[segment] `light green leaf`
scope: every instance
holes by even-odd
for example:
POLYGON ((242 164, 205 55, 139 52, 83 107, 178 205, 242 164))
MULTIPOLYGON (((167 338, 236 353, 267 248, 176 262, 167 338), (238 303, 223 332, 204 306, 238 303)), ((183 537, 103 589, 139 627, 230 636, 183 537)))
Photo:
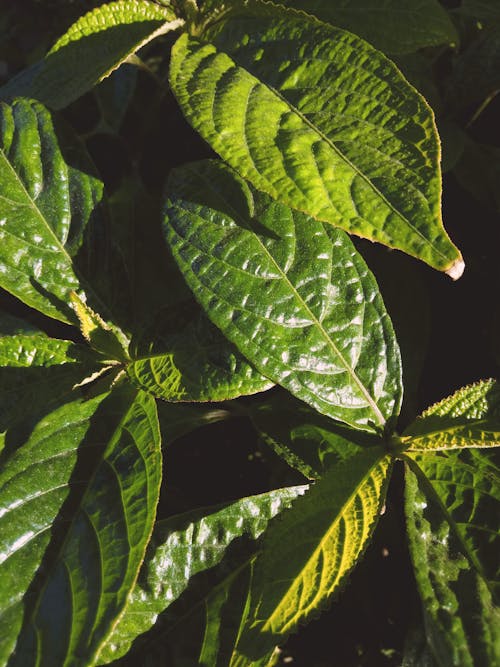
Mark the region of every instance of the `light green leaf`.
POLYGON ((270 200, 267 196, 252 190, 223 163, 205 161, 173 170, 168 185, 169 197, 165 206, 164 231, 175 258, 195 296, 211 319, 261 373, 326 415, 364 430, 379 430, 398 413, 402 394, 400 361, 397 343, 374 278, 344 233, 270 200))
MULTIPOLYGON (((126 611, 110 638, 100 658, 100 663, 104 664, 125 654, 134 639, 151 628, 156 622, 158 615, 178 599, 191 583, 192 578, 217 566, 222 560, 231 543, 245 535, 254 540, 264 531, 270 519, 289 507, 293 500, 306 491, 307 486, 295 486, 245 498, 221 507, 207 508, 158 522, 153 533, 137 583, 130 597, 126 611)), ((255 547, 244 552, 243 557, 232 563, 232 569, 225 568, 219 593, 224 597, 228 595, 233 580, 254 551, 255 547)), ((175 630, 175 643, 177 647, 179 636, 179 618, 172 617, 169 623, 162 625, 162 644, 170 624, 175 630)), ((203 628, 210 625, 210 619, 208 615, 197 630, 202 635, 207 633, 203 628)), ((191 634, 190 651, 201 650, 191 634)), ((192 664, 220 664, 215 662, 197 662, 194 656, 192 664)), ((204 590, 201 598, 210 597, 204 590)), ((184 662, 174 661, 170 664, 180 665, 184 662)), ((197 615, 195 609, 190 609, 190 613, 197 615)), ((202 604, 201 611, 203 617, 204 609, 202 604)), ((212 649, 219 645, 216 641, 212 649)))
POLYGON ((331 468, 311 489, 306 495, 295 502, 291 511, 284 514, 280 521, 274 522, 265 533, 261 551, 255 563, 250 596, 250 611, 237 649, 239 653, 249 659, 256 660, 291 633, 318 613, 345 582, 346 578, 360 558, 372 535, 383 503, 391 465, 390 458, 379 448, 370 448, 331 468))
POLYGON ((32 333, 0 336, 0 432, 8 429, 15 424, 23 431, 29 430, 34 420, 51 411, 55 406, 80 397, 74 386, 98 370, 98 363, 85 347, 73 343, 69 341, 52 339, 41 333, 32 333))
POLYGON ((92 173, 91 168, 84 157, 61 148, 49 113, 37 101, 17 100, 10 106, 0 102, 0 286, 10 292, 30 306, 53 318, 68 322, 78 321, 68 304, 70 291, 81 292, 81 286, 73 267, 73 259, 81 246, 86 225, 99 214, 99 204, 103 195, 103 185, 92 173))
POLYGON ((437 0, 370 0, 286 0, 277 0, 281 4, 305 11, 316 16, 323 21, 352 32, 365 39, 383 52, 394 54, 411 53, 421 48, 443 44, 457 45, 458 34, 449 16, 437 0))
POLYGON ((275 384, 258 373, 207 318, 194 302, 185 302, 160 313, 153 325, 144 332, 132 349, 132 362, 127 365, 128 375, 135 384, 157 397, 169 401, 222 401, 267 390, 275 384))
MULTIPOLYGON (((25 591, 17 585, 16 609, 18 614, 24 610, 24 624, 9 665, 88 665, 93 663, 107 636, 123 611, 130 591, 134 585, 154 523, 161 473, 161 457, 159 431, 154 401, 144 393, 137 394, 124 385, 102 403, 94 415, 88 414, 83 427, 77 433, 70 427, 64 435, 65 421, 48 419, 40 427, 40 441, 44 425, 51 435, 44 451, 50 467, 41 475, 37 457, 36 472, 31 458, 28 469, 31 479, 25 481, 17 470, 24 469, 19 458, 28 454, 23 446, 17 453, 18 459, 6 466, 2 495, 5 499, 3 519, 9 527, 3 552, 11 551, 10 568, 16 566, 15 576, 25 575, 25 561, 30 563, 40 534, 48 535, 39 555, 44 554, 44 567, 39 571, 28 595, 22 598, 25 591), (45 511, 45 503, 53 502, 53 496, 66 501, 63 514, 60 500, 54 512, 45 511), (37 502, 35 514, 27 499, 37 502), (76 449, 81 456, 75 467, 76 449), (52 538, 46 551, 49 530, 52 538), (60 470, 59 478, 51 469, 60 470), (68 460, 65 452, 73 452, 68 460), (56 425, 59 433, 53 434, 56 425)), ((9 634, 1 635, 11 638, 13 629, 11 622, 9 634)), ((30 439, 28 448, 31 452, 35 446, 30 439)), ((36 451, 44 459, 39 445, 36 451)))
POLYGON ((0 90, 0 97, 5 100, 20 96, 35 98, 53 109, 63 108, 78 98, 111 73, 130 56, 157 36, 183 26, 183 21, 177 18, 172 10, 146 0, 117 0, 93 10, 82 17, 58 40, 43 60, 20 73, 0 90))
POLYGON ((412 462, 408 462, 406 480, 406 509, 408 533, 416 580, 422 600, 427 640, 439 667, 490 667, 500 661, 500 610, 498 606, 500 541, 497 522, 500 510, 500 483, 499 471, 489 451, 472 449, 458 452, 419 453, 411 454, 412 462))
POLYGON ((203 35, 205 42, 183 34, 173 46, 170 73, 171 87, 188 121, 223 158, 257 188, 285 204, 349 232, 403 250, 458 279, 464 267, 460 253, 447 236, 441 218, 440 148, 432 111, 389 60, 358 37, 282 8, 276 19, 277 6, 263 5, 257 14, 266 11, 270 16, 243 17, 221 22, 203 35))
POLYGON ((405 430, 402 441, 409 451, 444 450, 454 449, 492 447, 500 446, 500 388, 495 380, 487 380, 465 387, 426 410, 416 421, 405 430))
POLYGON ((291 466, 295 468, 308 478, 313 479, 320 477, 331 467, 353 456, 360 451, 362 447, 379 443, 378 438, 363 431, 348 428, 320 414, 302 402, 295 399, 288 395, 274 394, 265 402, 249 407, 250 416, 259 434, 268 445, 291 466))

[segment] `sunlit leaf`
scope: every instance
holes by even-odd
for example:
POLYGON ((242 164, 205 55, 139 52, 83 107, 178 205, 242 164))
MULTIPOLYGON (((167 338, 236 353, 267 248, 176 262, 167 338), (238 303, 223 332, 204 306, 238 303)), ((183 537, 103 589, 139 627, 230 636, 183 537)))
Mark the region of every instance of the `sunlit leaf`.
POLYGON ((458 279, 464 268, 460 253, 447 236, 441 218, 440 148, 432 111, 389 60, 357 36, 266 3, 254 16, 221 20, 203 34, 203 41, 183 34, 173 47, 170 74, 171 87, 187 119, 218 154, 256 187, 285 204, 349 232, 403 250, 458 279))
POLYGON ((372 275, 344 233, 270 200, 267 196, 253 191, 227 167, 217 162, 207 161, 183 167, 171 173, 165 210, 164 231, 176 260, 195 296, 211 319, 261 373, 328 416, 366 430, 379 430, 399 412, 402 391, 399 353, 391 324, 372 275))

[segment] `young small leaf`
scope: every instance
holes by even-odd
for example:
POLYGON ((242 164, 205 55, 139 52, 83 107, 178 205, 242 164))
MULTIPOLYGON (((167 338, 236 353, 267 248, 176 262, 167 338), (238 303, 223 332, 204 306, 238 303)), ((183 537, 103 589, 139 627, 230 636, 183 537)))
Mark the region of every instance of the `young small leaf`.
POLYGON ((462 388, 454 394, 431 407, 411 425, 406 429, 402 437, 403 443, 408 447, 408 451, 448 450, 453 449, 495 447, 500 446, 500 387, 495 380, 488 380, 462 388))
MULTIPOLYGON (((136 585, 129 598, 127 609, 114 631, 100 657, 100 663, 104 664, 125 654, 133 640, 153 626, 159 614, 169 607, 186 589, 195 575, 213 568, 220 563, 231 543, 246 534, 255 540, 265 529, 270 519, 289 507, 293 500, 305 492, 308 486, 297 486, 277 490, 254 496, 246 497, 222 507, 207 508, 174 517, 157 523, 148 547, 144 563, 136 585)), ((234 573, 229 571, 224 574, 228 581, 221 588, 223 592, 229 589, 230 580, 234 577, 234 573)), ((242 565, 233 562, 233 569, 237 571, 242 565)), ((162 630, 168 632, 168 623, 162 630)))
POLYGON ((6 100, 22 96, 35 98, 53 109, 61 109, 75 100, 112 72, 131 55, 157 36, 180 27, 184 22, 177 18, 172 10, 147 0, 117 0, 93 10, 82 17, 58 40, 43 60, 26 69, 0 89, 0 98, 6 100))
POLYGON ((164 232, 177 262, 195 296, 212 320, 258 371, 326 415, 364 430, 379 430, 398 413, 402 394, 400 358, 393 330, 374 279, 362 259, 343 232, 270 200, 266 195, 253 191, 230 169, 221 163, 207 161, 173 170, 168 185, 169 197, 165 206, 164 232))
MULTIPOLYGON (((57 447, 61 450, 87 452, 78 466, 63 464, 65 475, 56 486, 57 497, 67 497, 70 473, 72 497, 68 497, 63 516, 52 526, 57 513, 37 512, 33 515, 22 494, 13 504, 11 490, 7 482, 4 488, 6 502, 4 519, 11 527, 10 536, 22 568, 24 559, 37 543, 37 536, 52 530, 52 541, 44 557, 44 567, 39 571, 31 592, 24 600, 16 599, 17 607, 24 608, 24 624, 9 664, 23 666, 30 664, 68 664, 85 666, 93 663, 107 636, 123 611, 130 591, 134 585, 154 523, 161 473, 161 451, 155 404, 152 398, 122 385, 109 396, 85 425, 87 429, 84 442, 69 429, 66 437, 57 436, 57 447), (16 510, 24 525, 13 518, 16 510)), ((53 475, 42 475, 33 473, 28 497, 39 502, 47 487, 52 494, 56 481, 53 475)), ((25 493, 27 488, 15 479, 18 493, 25 493)), ((7 466, 6 473, 12 478, 12 471, 7 466)), ((50 464, 58 467, 57 459, 50 464)), ((18 451, 21 457, 24 447, 18 451)))
POLYGON ((132 360, 127 367, 127 373, 133 382, 157 397, 169 401, 222 401, 267 390, 274 384, 254 369, 239 352, 219 331, 200 310, 196 303, 188 302, 171 307, 157 316, 155 323, 145 331, 137 341, 133 341, 132 360))
POLYGON ((37 101, 17 100, 10 106, 0 102, 0 286, 30 306, 53 318, 68 322, 76 322, 76 316, 68 305, 70 291, 80 292, 82 288, 73 267, 72 259, 80 248, 85 227, 91 218, 99 214, 99 204, 103 195, 103 185, 84 164, 84 171, 71 165, 78 159, 73 153, 69 156, 63 155, 49 114, 37 101))
POLYGON ((408 534, 415 575, 421 597, 428 643, 439 667, 490 667, 500 660, 499 558, 500 548, 497 520, 500 510, 500 495, 499 472, 489 451, 472 449, 463 451, 428 453, 412 453, 406 475, 406 510, 408 534))
POLYGON ((304 497, 297 500, 290 511, 284 514, 281 520, 273 523, 265 533, 262 549, 255 563, 250 594, 250 611, 237 649, 241 655, 253 660, 258 659, 276 644, 281 642, 302 623, 307 622, 324 607, 333 594, 337 592, 361 556, 373 532, 383 503, 391 465, 390 458, 379 448, 370 448, 331 468, 310 490, 304 497))
POLYGON ((220 21, 203 34, 203 41, 183 34, 173 47, 170 74, 171 87, 188 121, 223 158, 258 189, 287 205, 360 236, 403 250, 458 279, 465 268, 460 253, 444 231, 441 218, 440 146, 431 109, 389 60, 355 35, 284 9, 276 16, 277 8, 266 3, 256 15, 220 21), (270 17, 260 16, 266 10, 270 17))

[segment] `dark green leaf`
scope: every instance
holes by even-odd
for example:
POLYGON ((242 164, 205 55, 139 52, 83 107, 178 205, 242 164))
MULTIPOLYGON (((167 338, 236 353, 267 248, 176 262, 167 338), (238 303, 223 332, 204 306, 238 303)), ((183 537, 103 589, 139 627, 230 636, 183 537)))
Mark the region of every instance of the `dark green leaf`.
POLYGON ((177 261, 189 285, 211 319, 261 373, 328 416, 366 430, 379 430, 398 413, 402 394, 399 353, 391 324, 372 275, 344 233, 270 200, 267 196, 253 191, 227 167, 221 163, 206 161, 172 171, 169 183, 169 198, 166 204, 164 231, 177 261))
POLYGON ((173 47, 170 74, 171 86, 188 121, 223 158, 257 188, 285 204, 350 232, 407 252, 458 279, 464 268, 460 253, 447 236, 441 221, 440 149, 432 111, 389 60, 355 35, 282 9, 276 18, 278 8, 266 4, 253 16, 219 22, 202 36, 209 44, 184 34, 173 47))
POLYGON ((49 113, 38 102, 18 100, 10 106, 0 102, 0 285, 30 306, 51 317, 68 322, 76 322, 76 317, 68 305, 70 291, 81 291, 81 286, 73 267, 73 259, 81 245, 85 227, 92 218, 99 215, 98 207, 103 194, 103 184, 93 175, 83 157, 61 150, 49 113))
POLYGON ((113 71, 132 54, 157 36, 181 26, 184 22, 176 18, 172 10, 146 0, 117 0, 94 10, 79 19, 56 43, 43 60, 20 73, 0 90, 0 98, 5 99, 21 96, 35 98, 54 109, 63 108, 89 90, 113 71))
POLYGON ((195 303, 187 302, 160 313, 154 325, 145 331, 132 350, 132 362, 128 364, 127 371, 133 382, 157 397, 169 401, 221 401, 266 390, 273 386, 272 382, 258 373, 206 317, 195 303))
POLYGON ((460 11, 488 23, 496 24, 500 24, 500 6, 497 0, 462 0, 460 11))
POLYGON ((500 148, 493 146, 477 143, 466 136, 464 150, 460 159, 456 165, 453 172, 462 187, 476 198, 482 204, 500 213, 500 190, 498 186, 500 179, 500 148))
POLYGON ((439 667, 490 667, 500 661, 500 610, 498 606, 500 541, 497 522, 500 511, 500 485, 499 471, 489 452, 471 449, 458 452, 415 453, 411 455, 412 461, 407 467, 406 506, 408 533, 416 580, 422 600, 427 640, 439 667))
MULTIPOLYGON (((134 585, 154 523, 161 472, 161 457, 158 425, 154 401, 144 393, 137 394, 124 385, 102 403, 94 415, 88 414, 80 431, 66 427, 60 413, 39 427, 50 431, 51 438, 46 438, 45 456, 62 478, 56 479, 55 474, 40 474, 40 464, 28 468, 32 478, 23 481, 17 469, 25 467, 19 457, 30 456, 23 446, 17 453, 17 457, 5 467, 3 491, 6 511, 3 518, 11 528, 6 535, 7 547, 12 554, 8 562, 15 572, 29 580, 35 574, 31 554, 39 547, 38 564, 52 532, 52 539, 44 555, 43 568, 38 571, 27 595, 22 598, 27 581, 17 587, 18 595, 14 598, 17 624, 24 607, 24 625, 9 664, 23 666, 39 664, 85 666, 93 663, 107 636, 123 611, 130 591, 134 585), (55 510, 45 512, 45 502, 51 502, 53 496, 60 499, 55 510), (26 502, 26 498, 37 501, 36 512, 26 502), (43 546, 38 547, 41 533, 46 537, 43 546), (75 467, 76 448, 81 457, 75 467), (61 510, 61 503, 67 496, 67 501, 61 510), (47 499, 41 504, 40 496, 47 499), (66 428, 65 437, 60 431, 66 428)), ((15 628, 10 620, 8 633, 1 633, 12 641, 15 628)), ((32 451, 35 445, 30 439, 28 449, 32 451)))
MULTIPOLYGON (((245 535, 255 540, 265 529, 270 519, 288 507, 296 497, 305 492, 307 486, 295 486, 245 498, 222 507, 200 510, 159 522, 155 528, 137 584, 130 597, 126 611, 111 637, 99 660, 104 664, 124 654, 129 648, 132 641, 153 626, 159 614, 172 604, 186 589, 195 575, 213 568, 220 563, 231 543, 245 535)), ((232 564, 234 570, 226 571, 218 594, 225 598, 229 593, 234 577, 241 568, 241 560, 232 564)), ((210 613, 199 627, 204 635, 211 624, 210 613)), ((216 661, 197 661, 194 656, 192 664, 219 665, 216 661)), ((212 651, 218 645, 216 640, 212 647, 208 641, 205 650, 212 651)), ((172 628, 178 633, 177 625, 180 619, 171 620, 172 628)), ((195 642, 191 642, 191 650, 201 650, 195 642)), ((162 634, 168 631, 168 625, 162 627, 162 634)), ((186 663, 174 661, 175 666, 186 663)), ((248 562, 248 553, 242 563, 248 562)))

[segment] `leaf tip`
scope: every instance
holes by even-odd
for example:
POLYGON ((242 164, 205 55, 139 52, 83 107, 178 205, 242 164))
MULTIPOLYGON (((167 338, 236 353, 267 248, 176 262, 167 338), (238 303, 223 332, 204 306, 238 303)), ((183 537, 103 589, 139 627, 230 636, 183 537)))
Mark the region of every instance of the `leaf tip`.
POLYGON ((445 272, 450 278, 455 281, 459 279, 462 275, 464 271, 465 266, 465 262, 463 260, 461 256, 457 259, 453 263, 445 272))

